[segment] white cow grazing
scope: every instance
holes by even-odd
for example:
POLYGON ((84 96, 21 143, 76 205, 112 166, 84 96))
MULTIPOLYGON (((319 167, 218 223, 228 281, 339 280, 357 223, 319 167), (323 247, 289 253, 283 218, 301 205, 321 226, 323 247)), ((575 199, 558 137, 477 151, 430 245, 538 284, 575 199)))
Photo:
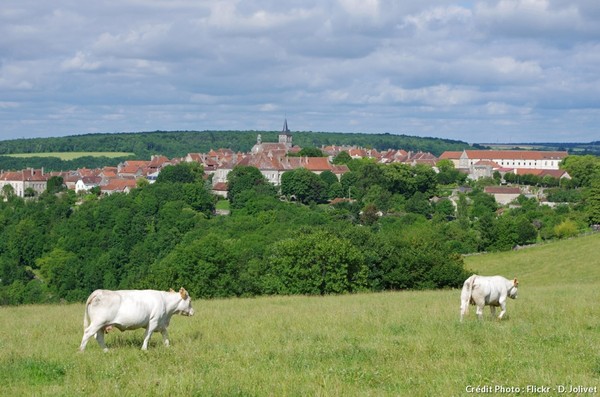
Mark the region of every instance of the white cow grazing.
POLYGON ((464 282, 461 294, 461 311, 460 320, 463 320, 464 315, 468 313, 469 304, 473 304, 477 306, 476 312, 480 320, 483 318, 483 310, 485 305, 490 306, 492 316, 495 316, 495 310, 497 306, 501 306, 501 311, 498 317, 500 320, 506 312, 506 301, 508 296, 513 299, 517 299, 517 292, 518 282, 516 278, 512 280, 507 279, 501 276, 486 276, 472 275, 464 282))
POLYGON ((171 291, 167 292, 154 290, 121 290, 117 291, 105 290, 97 290, 92 293, 87 300, 84 316, 84 333, 79 350, 83 352, 89 339, 94 335, 101 348, 106 352, 108 349, 104 342, 104 334, 114 326, 121 331, 146 328, 142 350, 147 350, 148 343, 153 332, 160 331, 162 335, 165 346, 169 346, 167 327, 173 314, 177 313, 188 316, 192 316, 194 311, 191 305, 191 299, 186 290, 182 287, 179 292, 171 291))

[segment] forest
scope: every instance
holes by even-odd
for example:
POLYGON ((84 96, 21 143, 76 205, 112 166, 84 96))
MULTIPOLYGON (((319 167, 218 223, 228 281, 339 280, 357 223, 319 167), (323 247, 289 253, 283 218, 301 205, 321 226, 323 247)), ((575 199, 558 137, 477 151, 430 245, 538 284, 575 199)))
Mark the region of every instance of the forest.
MULTIPOLYGON (((261 134, 263 142, 277 142, 279 132, 269 131, 154 131, 156 132, 136 133, 91 134, 63 137, 5 140, 0 142, 0 170, 17 170, 29 167, 44 168, 49 171, 61 171, 86 167, 93 168, 107 166, 114 166, 127 159, 149 160, 152 155, 163 155, 169 158, 183 157, 190 153, 207 153, 212 149, 227 148, 235 151, 248 152, 256 142, 257 135, 261 134), (130 157, 117 158, 95 157, 85 157, 67 161, 56 158, 18 158, 5 156, 9 154, 25 153, 68 152, 96 152, 98 151, 135 153, 130 157)), ((353 145, 380 150, 395 149, 430 152, 438 157, 445 150, 460 150, 474 148, 465 142, 435 138, 424 138, 404 135, 380 134, 323 133, 315 132, 293 132, 293 144, 303 148, 319 148, 323 145, 353 145)))
POLYGON ((372 291, 458 287, 472 269, 464 269, 463 255, 481 252, 509 250, 519 246, 576 236, 591 231, 600 221, 600 160, 593 156, 568 156, 563 165, 574 179, 559 183, 534 181, 554 205, 542 205, 534 198, 520 196, 515 204, 502 209, 482 187, 501 183, 498 177, 471 182, 447 161, 440 162, 438 174, 430 166, 384 165, 368 160, 352 160, 344 151, 333 161, 346 164, 351 169, 339 180, 328 172, 317 175, 300 168, 283 175, 280 189, 268 183, 255 167, 236 167, 229 175, 230 195, 227 203, 212 195, 200 165, 184 163, 164 168, 154 184, 140 183, 131 193, 99 196, 97 191, 78 195, 64 187, 59 179, 49 182, 47 191, 35 198, 20 198, 3 189, 0 204, 0 305, 84 300, 96 288, 119 289, 141 288, 166 289, 184 287, 196 298, 285 294, 331 294, 372 291), (215 205, 230 207, 230 216, 215 215, 215 205), (448 198, 453 193, 458 195, 455 207, 448 198))

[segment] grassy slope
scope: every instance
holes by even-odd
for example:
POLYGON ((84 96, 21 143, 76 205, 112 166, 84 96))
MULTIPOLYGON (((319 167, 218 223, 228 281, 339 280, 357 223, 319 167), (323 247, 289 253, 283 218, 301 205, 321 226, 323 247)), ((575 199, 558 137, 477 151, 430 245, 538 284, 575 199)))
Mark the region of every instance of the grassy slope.
POLYGON ((495 274, 501 274, 507 277, 517 277, 524 287, 528 285, 545 286, 555 286, 561 283, 594 284, 600 282, 600 233, 587 236, 556 242, 550 244, 533 246, 519 250, 485 255, 474 255, 466 258, 465 263, 467 268, 484 275, 495 274))
POLYGON ((154 335, 148 352, 141 352, 142 331, 114 332, 106 337, 111 353, 104 354, 93 340, 84 354, 75 353, 81 337, 83 305, 0 307, 0 382, 0 395, 218 395, 297 396, 301 395, 360 396, 440 396, 467 395, 466 386, 519 387, 524 391, 528 385, 560 386, 594 386, 600 383, 600 310, 597 304, 600 282, 598 276, 600 234, 515 252, 468 257, 468 266, 483 273, 517 274, 523 282, 518 300, 508 302, 508 320, 477 322, 473 312, 463 324, 458 321, 460 290, 416 291, 319 297, 275 297, 198 301, 194 305, 198 314, 193 318, 174 317, 170 328, 172 348, 160 346, 160 335, 154 335))

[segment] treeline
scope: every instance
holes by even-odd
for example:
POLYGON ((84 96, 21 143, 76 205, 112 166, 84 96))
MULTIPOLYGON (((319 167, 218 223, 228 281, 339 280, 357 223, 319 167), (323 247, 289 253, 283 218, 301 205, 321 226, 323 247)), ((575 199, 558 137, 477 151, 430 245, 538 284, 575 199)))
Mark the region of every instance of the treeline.
POLYGON ((115 157, 97 156, 84 156, 69 160, 63 160, 57 157, 37 157, 35 156, 26 158, 22 157, 0 156, 0 171, 15 170, 20 170, 28 168, 43 169, 46 171, 63 171, 74 170, 82 168, 101 168, 105 166, 117 166, 118 164, 127 160, 136 160, 136 156, 130 156, 115 157))
MULTIPOLYGON (((212 149, 227 148, 235 151, 248 152, 256 142, 258 134, 261 134, 263 142, 277 142, 279 132, 271 131, 176 131, 172 132, 156 131, 155 132, 133 133, 92 134, 63 137, 22 139, 0 141, 0 155, 21 153, 70 152, 95 152, 99 151, 116 152, 133 152, 136 158, 141 160, 148 159, 153 155, 163 155, 171 158, 184 156, 191 152, 207 152, 212 149)), ((308 132, 293 132, 293 143, 298 146, 319 148, 323 145, 354 145, 382 150, 399 149, 430 152, 438 156, 446 150, 461 150, 470 147, 466 142, 434 138, 424 138, 405 135, 383 134, 359 134, 308 132)), ((0 169, 10 169, 5 157, 0 157, 0 169)), ((54 164, 50 165, 46 168, 55 168, 54 164)), ((116 164, 113 158, 110 165, 116 164)))
POLYGON ((383 165, 363 160, 352 160, 341 156, 335 161, 345 161, 351 169, 340 181, 334 181, 326 173, 318 175, 297 170, 285 175, 280 191, 268 183, 255 167, 237 167, 230 174, 231 216, 214 216, 216 198, 211 194, 198 166, 185 163, 165 168, 154 184, 141 184, 130 193, 99 197, 92 193, 80 197, 57 184, 35 199, 23 199, 10 194, 10 189, 3 189, 4 200, 0 200, 0 304, 67 301, 82 301, 96 288, 120 289, 139 288, 167 289, 185 286, 194 297, 202 298, 272 294, 321 294, 408 289, 459 287, 471 269, 464 269, 461 254, 511 249, 515 246, 574 236, 600 222, 600 161, 592 156, 570 160, 568 165, 578 183, 552 189, 558 199, 568 197, 573 202, 553 207, 540 205, 535 198, 519 197, 518 204, 501 210, 493 197, 482 192, 484 182, 470 183, 448 163, 442 164, 438 175, 427 166, 383 165), (447 197, 451 186, 468 185, 457 197, 455 206, 447 197), (337 204, 326 203, 333 193, 344 198, 337 204))
POLYGON ((45 194, 30 202, 13 196, 0 204, 2 231, 0 238, 0 303, 5 304, 84 300, 95 288, 148 288, 165 289, 184 285, 194 297, 202 298, 270 294, 325 294, 373 290, 416 288, 438 288, 458 285, 465 276, 461 257, 443 242, 442 235, 429 228, 426 221, 417 217, 391 218, 377 227, 361 226, 356 208, 315 207, 286 203, 260 189, 245 193, 245 206, 226 217, 212 215, 214 200, 201 182, 186 183, 158 182, 135 189, 130 195, 117 194, 97 199, 88 197, 79 205, 74 205, 77 199, 73 193, 45 194))
POLYGON ((537 150, 547 150, 551 151, 555 150, 562 151, 568 151, 568 153, 582 156, 587 155, 591 155, 600 156, 600 141, 594 141, 587 143, 576 142, 546 143, 523 143, 514 145, 514 149, 518 149, 522 146, 529 148, 533 147, 537 150))

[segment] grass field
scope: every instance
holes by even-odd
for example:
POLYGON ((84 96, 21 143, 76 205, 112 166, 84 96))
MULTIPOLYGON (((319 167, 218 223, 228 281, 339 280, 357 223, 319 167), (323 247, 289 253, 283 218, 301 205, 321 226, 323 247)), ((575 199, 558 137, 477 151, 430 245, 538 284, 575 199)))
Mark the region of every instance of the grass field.
POLYGON ((57 157, 63 160, 73 160, 73 159, 87 156, 96 157, 100 157, 102 156, 110 158, 123 157, 127 156, 134 155, 134 153, 126 152, 50 152, 46 153, 33 153, 11 154, 7 154, 3 156, 6 156, 23 158, 36 157, 57 157))
POLYGON ((485 321, 477 322, 473 309, 463 323, 459 322, 459 290, 395 292, 318 297, 295 296, 194 301, 196 315, 190 318, 175 316, 170 325, 171 348, 162 347, 160 334, 154 335, 147 353, 140 351, 143 331, 112 332, 106 337, 110 352, 104 354, 93 339, 83 354, 76 352, 82 335, 83 304, 10 307, 0 309, 0 395, 31 396, 396 396, 457 396, 481 394, 534 395, 532 387, 549 387, 548 392, 536 395, 555 395, 572 387, 597 387, 600 383, 600 308, 598 304, 600 281, 600 234, 507 253, 471 256, 466 259, 468 267, 484 274, 516 275, 520 279, 519 298, 508 303, 507 319, 500 321, 490 320, 487 307, 485 321))

